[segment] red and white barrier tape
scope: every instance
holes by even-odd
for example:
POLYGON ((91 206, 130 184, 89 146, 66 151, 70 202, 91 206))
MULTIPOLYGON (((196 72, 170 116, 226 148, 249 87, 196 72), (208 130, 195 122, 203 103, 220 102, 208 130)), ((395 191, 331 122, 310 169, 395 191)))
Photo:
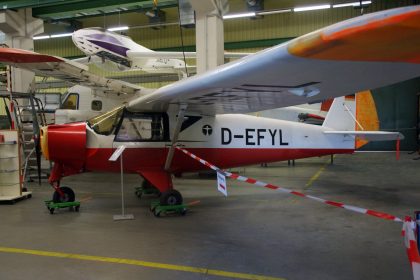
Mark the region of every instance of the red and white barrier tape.
POLYGON ((417 244, 416 237, 415 228, 415 224, 411 219, 410 217, 406 217, 403 225, 402 234, 404 238, 404 242, 406 249, 407 254, 410 262, 413 273, 413 279, 416 280, 420 280, 420 257, 417 244))
POLYGON ((416 239, 415 224, 410 217, 406 217, 404 221, 401 218, 382 212, 363 208, 344 204, 339 202, 331 201, 309 195, 296 191, 266 183, 250 178, 231 173, 223 170, 186 150, 179 147, 176 148, 192 158, 198 161, 202 164, 233 179, 253 184, 258 186, 280 191, 302 197, 311 199, 323 203, 355 212, 368 215, 387 220, 398 222, 403 222, 402 235, 403 235, 408 257, 412 268, 414 280, 420 280, 420 257, 416 239))
POLYGON ((310 199, 326 204, 345 209, 362 214, 364 214, 377 217, 378 218, 389 220, 397 222, 404 222, 400 218, 393 215, 378 211, 363 208, 349 205, 343 203, 327 200, 317 197, 309 195, 296 191, 282 187, 277 186, 243 176, 238 175, 227 171, 224 171, 212 164, 186 150, 179 147, 176 148, 192 158, 198 161, 202 164, 218 172, 222 173, 226 176, 236 180, 246 182, 257 186, 271 189, 310 199))

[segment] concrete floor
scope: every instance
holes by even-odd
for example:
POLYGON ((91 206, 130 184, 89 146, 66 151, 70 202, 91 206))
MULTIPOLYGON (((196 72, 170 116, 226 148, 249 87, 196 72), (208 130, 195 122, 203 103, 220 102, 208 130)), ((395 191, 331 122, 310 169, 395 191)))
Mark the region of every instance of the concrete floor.
MULTIPOLYGON (((401 235, 401 224, 354 213, 312 201, 229 180, 228 185, 229 197, 225 198, 216 191, 215 179, 201 179, 194 175, 188 175, 174 181, 176 188, 183 193, 185 201, 201 200, 186 216, 155 218, 148 208, 152 198, 137 199, 131 190, 140 183, 137 176, 125 175, 127 213, 134 214, 135 220, 114 222, 111 215, 120 214, 119 176, 107 174, 83 174, 65 179, 63 183, 72 187, 83 204, 79 212, 60 211, 51 216, 42 201, 50 198, 52 191, 45 183, 40 187, 32 183, 33 198, 11 205, 0 205, 0 279, 124 279, 228 279, 229 272, 240 273, 231 275, 244 279, 265 279, 254 275, 293 279, 411 279, 411 272, 401 235), (44 251, 94 256, 86 259, 77 255, 56 255, 44 251), (30 249, 32 254, 27 251, 5 252, 4 248, 30 249), (207 274, 197 268, 211 269, 207 274), (111 257, 116 259, 102 259, 98 257, 111 257), (189 266, 184 272, 180 266, 189 266), (132 260, 151 262, 140 263, 132 260)), ((394 153, 360 153, 352 155, 337 155, 333 166, 328 164, 329 157, 298 160, 295 167, 288 167, 286 163, 269 164, 267 168, 256 166, 236 169, 244 175, 327 199, 386 212, 403 217, 420 208, 419 167, 420 161, 413 161, 414 155, 401 154, 401 160, 396 162, 394 153)))

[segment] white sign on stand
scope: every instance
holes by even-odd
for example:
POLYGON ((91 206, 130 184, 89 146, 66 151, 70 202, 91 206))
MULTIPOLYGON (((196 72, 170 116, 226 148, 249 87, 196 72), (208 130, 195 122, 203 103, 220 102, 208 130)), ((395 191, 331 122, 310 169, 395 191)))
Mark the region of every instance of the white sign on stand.
POLYGON ((134 215, 132 214, 125 214, 124 192, 123 175, 123 153, 126 147, 127 146, 122 145, 117 148, 117 149, 112 155, 109 159, 109 161, 117 161, 119 157, 120 158, 121 180, 121 192, 122 210, 122 214, 120 215, 114 215, 113 218, 115 221, 122 220, 130 220, 134 219, 134 215))
POLYGON ((224 194, 226 197, 227 195, 228 197, 227 190, 226 178, 224 174, 220 172, 217 172, 217 186, 218 190, 224 194))

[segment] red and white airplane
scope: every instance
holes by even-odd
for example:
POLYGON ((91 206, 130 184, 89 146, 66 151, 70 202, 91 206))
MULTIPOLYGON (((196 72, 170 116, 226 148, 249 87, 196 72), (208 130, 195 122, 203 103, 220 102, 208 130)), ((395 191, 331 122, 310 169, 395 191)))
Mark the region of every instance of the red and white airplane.
POLYGON ((319 101, 352 93, 384 86, 420 76, 420 6, 410 6, 366 15, 335 24, 288 42, 226 64, 206 73, 185 79, 153 91, 119 81, 106 79, 88 72, 85 66, 62 58, 14 49, 0 49, 0 61, 18 67, 34 71, 37 75, 51 76, 91 87, 107 88, 108 94, 138 95, 127 104, 85 122, 62 125, 54 125, 43 128, 41 144, 45 156, 55 162, 50 181, 60 198, 75 197, 71 190, 60 188, 59 183, 62 177, 86 171, 98 171, 119 172, 119 163, 107 161, 115 149, 124 144, 127 148, 124 153, 124 172, 139 174, 160 191, 162 204, 178 204, 182 202, 182 195, 173 189, 171 174, 202 169, 201 164, 175 150, 178 145, 223 168, 267 162, 342 153, 352 153, 355 148, 355 139, 360 138, 371 140, 394 140, 402 137, 398 132, 364 131, 362 122, 357 124, 357 114, 353 106, 342 98, 334 101, 323 125, 319 126, 241 115, 246 113, 319 101))

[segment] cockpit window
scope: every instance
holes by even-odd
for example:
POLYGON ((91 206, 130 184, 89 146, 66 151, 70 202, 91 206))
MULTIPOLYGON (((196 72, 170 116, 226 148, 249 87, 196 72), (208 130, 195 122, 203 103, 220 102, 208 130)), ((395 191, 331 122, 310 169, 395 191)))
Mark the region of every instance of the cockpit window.
POLYGON ((168 124, 167 114, 157 113, 135 113, 125 112, 124 116, 120 126, 116 134, 115 141, 122 142, 138 142, 145 141, 149 142, 158 141, 169 141, 168 124))
POLYGON ((62 104, 61 109, 76 110, 78 109, 79 94, 77 93, 69 93, 65 98, 64 102, 62 104))
POLYGON ((92 118, 88 120, 88 125, 97 133, 103 135, 109 135, 113 133, 119 122, 123 112, 125 106, 121 106, 114 109, 113 110, 103 114, 92 118))

